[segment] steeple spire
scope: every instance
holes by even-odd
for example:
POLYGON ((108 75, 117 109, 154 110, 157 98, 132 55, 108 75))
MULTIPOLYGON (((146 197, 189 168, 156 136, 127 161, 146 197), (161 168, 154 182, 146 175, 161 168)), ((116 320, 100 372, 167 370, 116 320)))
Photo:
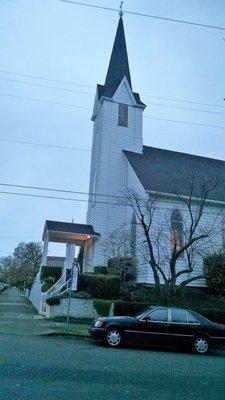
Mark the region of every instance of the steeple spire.
POLYGON ((132 90, 131 78, 130 75, 128 58, 126 44, 124 28, 122 16, 123 12, 122 11, 122 3, 121 8, 119 21, 115 38, 111 56, 109 65, 104 86, 105 86, 105 95, 109 97, 113 96, 116 90, 124 77, 126 76, 132 90))

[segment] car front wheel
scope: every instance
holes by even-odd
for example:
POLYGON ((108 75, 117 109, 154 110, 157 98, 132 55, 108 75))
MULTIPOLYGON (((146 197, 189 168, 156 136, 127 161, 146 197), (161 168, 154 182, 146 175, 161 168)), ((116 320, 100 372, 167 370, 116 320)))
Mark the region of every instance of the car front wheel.
POLYGON ((199 336, 194 339, 194 350, 196 354, 201 354, 199 355, 206 354, 209 350, 209 346, 210 348, 209 341, 206 337, 202 336, 199 336))
POLYGON ((122 344, 123 338, 122 334, 120 330, 116 328, 111 328, 107 330, 105 341, 106 339, 106 344, 110 347, 114 347, 114 348, 118 347, 122 344))

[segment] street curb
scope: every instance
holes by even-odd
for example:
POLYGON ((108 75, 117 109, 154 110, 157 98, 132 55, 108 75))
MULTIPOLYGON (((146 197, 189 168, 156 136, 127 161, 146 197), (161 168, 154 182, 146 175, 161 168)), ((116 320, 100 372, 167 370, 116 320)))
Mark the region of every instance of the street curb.
POLYGON ((83 333, 63 332, 50 332, 43 335, 46 336, 60 336, 69 337, 86 338, 90 338, 90 335, 88 334, 83 333))

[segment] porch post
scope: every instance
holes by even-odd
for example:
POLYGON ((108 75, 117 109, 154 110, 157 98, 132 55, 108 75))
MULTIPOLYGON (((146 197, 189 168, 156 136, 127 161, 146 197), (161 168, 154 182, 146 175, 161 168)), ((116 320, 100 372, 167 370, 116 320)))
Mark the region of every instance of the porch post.
POLYGON ((36 281, 40 281, 41 272, 42 266, 46 266, 47 262, 48 251, 49 241, 49 236, 48 232, 47 232, 44 239, 44 243, 42 257, 41 263, 38 273, 36 277, 36 281))
POLYGON ((44 243, 43 252, 42 257, 41 266, 46 266, 47 262, 48 249, 49 243, 49 236, 48 231, 45 236, 44 243))

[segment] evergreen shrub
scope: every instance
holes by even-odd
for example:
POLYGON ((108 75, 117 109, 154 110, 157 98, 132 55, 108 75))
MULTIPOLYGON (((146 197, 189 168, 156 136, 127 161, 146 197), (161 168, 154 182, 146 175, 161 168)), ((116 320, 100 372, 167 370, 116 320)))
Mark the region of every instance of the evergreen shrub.
POLYGON ((94 267, 94 274, 102 274, 106 275, 108 272, 107 267, 105 266, 98 266, 94 267))
POLYGON ((112 302, 113 301, 98 299, 94 299, 93 301, 93 305, 99 316, 104 317, 110 316, 109 315, 111 306, 112 302))
POLYGON ((60 278, 62 273, 62 268, 60 267, 55 267, 43 266, 41 270, 41 278, 40 276, 41 281, 45 281, 45 279, 49 277, 49 276, 54 277, 56 283, 60 278))
POLYGON ((51 297, 47 299, 46 298, 46 302, 49 306, 58 305, 60 304, 60 298, 58 296, 55 296, 51 297))
POLYGON ((216 253, 209 255, 204 259, 203 268, 205 278, 210 292, 214 294, 221 295, 225 295, 225 253, 216 253))
POLYGON ((120 277, 111 275, 97 274, 88 273, 84 273, 79 275, 78 280, 78 291, 84 291, 90 293, 92 298, 103 299, 114 299, 118 298, 120 290, 121 281, 120 277))

